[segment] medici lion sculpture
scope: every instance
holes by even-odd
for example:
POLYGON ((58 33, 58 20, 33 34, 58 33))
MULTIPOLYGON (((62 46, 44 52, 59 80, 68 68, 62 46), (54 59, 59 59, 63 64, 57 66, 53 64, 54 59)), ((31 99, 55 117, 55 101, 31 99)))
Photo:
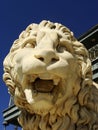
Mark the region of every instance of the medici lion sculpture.
POLYGON ((24 130, 98 130, 98 88, 97 84, 93 82, 92 77, 91 63, 86 48, 78 41, 76 39, 73 34, 69 29, 62 25, 58 23, 53 23, 49 21, 43 21, 38 24, 32 24, 27 27, 20 35, 18 39, 14 41, 9 53, 6 57, 4 61, 4 73, 3 78, 5 82, 9 89, 10 94, 13 96, 15 104, 21 110, 21 114, 18 120, 23 129, 24 130))

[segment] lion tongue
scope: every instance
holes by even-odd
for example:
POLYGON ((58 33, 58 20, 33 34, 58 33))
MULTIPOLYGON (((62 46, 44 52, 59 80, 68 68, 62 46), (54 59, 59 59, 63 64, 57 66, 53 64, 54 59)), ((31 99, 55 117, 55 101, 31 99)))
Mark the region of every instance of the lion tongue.
POLYGON ((39 92, 45 92, 48 93, 46 92, 51 92, 53 88, 54 87, 53 82, 52 80, 42 80, 38 78, 39 79, 36 79, 34 83, 35 89, 36 90, 39 92))

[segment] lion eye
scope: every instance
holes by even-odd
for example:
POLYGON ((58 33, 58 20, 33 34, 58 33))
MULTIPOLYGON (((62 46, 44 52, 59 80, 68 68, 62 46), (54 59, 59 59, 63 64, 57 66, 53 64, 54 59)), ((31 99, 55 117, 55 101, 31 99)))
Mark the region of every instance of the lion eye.
POLYGON ((35 44, 33 43, 26 43, 25 46, 27 48, 34 48, 35 46, 35 44))
POLYGON ((59 45, 61 44, 57 45, 56 49, 57 51, 57 52, 61 53, 65 51, 66 50, 68 49, 63 45, 59 45))

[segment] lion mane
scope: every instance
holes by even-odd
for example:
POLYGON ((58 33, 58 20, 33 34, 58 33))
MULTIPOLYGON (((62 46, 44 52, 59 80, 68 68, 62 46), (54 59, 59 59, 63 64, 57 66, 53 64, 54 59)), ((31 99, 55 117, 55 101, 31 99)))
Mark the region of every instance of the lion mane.
POLYGON ((15 104, 20 108, 21 112, 21 114, 18 120, 24 130, 97 130, 98 128, 98 88, 97 84, 93 82, 92 77, 91 61, 90 61, 88 52, 84 46, 83 44, 76 40, 76 39, 71 31, 66 27, 61 24, 57 23, 53 23, 45 20, 38 24, 32 24, 27 27, 20 35, 18 39, 14 41, 9 53, 6 57, 4 61, 4 72, 3 77, 4 81, 8 87, 10 93, 13 97, 15 101, 15 104), (16 79, 17 75, 16 71, 14 69, 14 57, 18 52, 23 47, 26 42, 34 41, 36 38, 40 28, 45 28, 53 30, 59 31, 65 35, 66 35, 66 32, 70 34, 70 39, 72 43, 74 51, 74 55, 76 58, 78 62, 79 70, 79 77, 77 82, 73 84, 72 88, 73 90, 73 94, 69 97, 67 99, 63 99, 60 104, 60 105, 54 107, 52 110, 45 114, 40 114, 45 112, 44 111, 37 114, 37 113, 32 110, 32 112, 28 102, 26 100, 23 90, 21 89, 21 85, 17 83, 16 79), (17 92, 19 96, 14 96, 17 95, 17 92))

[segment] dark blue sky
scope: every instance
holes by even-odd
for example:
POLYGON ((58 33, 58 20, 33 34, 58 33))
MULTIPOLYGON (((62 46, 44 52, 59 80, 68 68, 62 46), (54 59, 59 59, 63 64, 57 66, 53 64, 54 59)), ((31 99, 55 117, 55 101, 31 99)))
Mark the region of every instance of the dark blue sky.
MULTIPOLYGON (((1 0, 0 3, 0 84, 1 82, 0 89, 0 130, 3 130, 2 121, 3 123, 2 112, 3 110, 8 107, 9 99, 9 95, 7 91, 7 87, 5 85, 2 80, 3 68, 2 64, 4 58, 8 52, 14 40, 18 38, 19 34, 30 24, 33 23, 38 23, 43 20, 49 20, 53 22, 57 22, 61 23, 69 28, 73 31, 76 37, 78 37, 87 31, 92 27, 98 24, 98 0, 1 0)), ((7 126, 7 130, 13 130, 13 126, 9 126, 8 128, 7 126)))

